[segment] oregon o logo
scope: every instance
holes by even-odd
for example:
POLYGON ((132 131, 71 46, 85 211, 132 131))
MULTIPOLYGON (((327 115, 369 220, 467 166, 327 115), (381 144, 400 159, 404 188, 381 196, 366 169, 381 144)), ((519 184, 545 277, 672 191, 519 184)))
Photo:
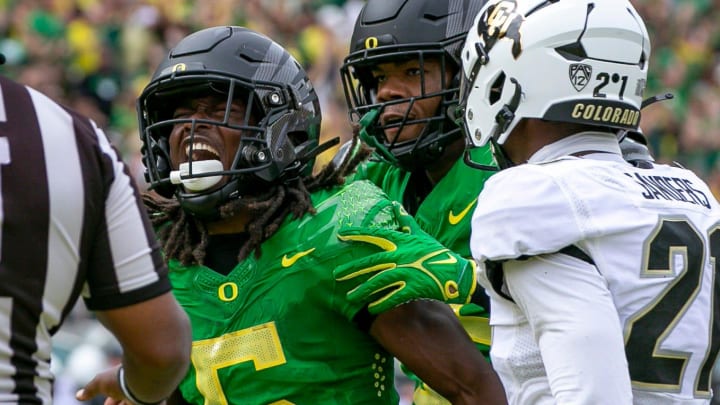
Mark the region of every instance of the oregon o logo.
POLYGON ((218 287, 218 296, 221 301, 228 302, 232 301, 236 299, 238 295, 238 288, 236 284, 232 282, 226 282, 218 287))
POLYGON ((368 49, 376 48, 378 46, 379 42, 377 37, 367 37, 365 41, 365 48, 368 49))
POLYGON ((171 72, 184 71, 186 70, 186 64, 184 63, 179 63, 175 65, 174 65, 171 72))

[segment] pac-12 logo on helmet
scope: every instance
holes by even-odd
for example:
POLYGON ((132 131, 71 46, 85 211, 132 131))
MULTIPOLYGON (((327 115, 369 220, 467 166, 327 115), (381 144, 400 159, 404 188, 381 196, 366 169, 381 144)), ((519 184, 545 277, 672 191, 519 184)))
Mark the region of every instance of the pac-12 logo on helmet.
POLYGON ((570 80, 574 88, 579 92, 585 88, 589 82, 592 76, 592 67, 587 64, 571 64, 569 68, 569 74, 570 80))

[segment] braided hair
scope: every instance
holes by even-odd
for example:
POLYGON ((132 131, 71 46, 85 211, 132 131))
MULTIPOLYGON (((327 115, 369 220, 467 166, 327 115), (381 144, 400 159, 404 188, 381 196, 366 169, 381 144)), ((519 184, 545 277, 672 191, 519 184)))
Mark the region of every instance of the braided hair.
MULTIPOLYGON (((248 236, 238 249, 238 261, 244 260, 254 251, 257 258, 261 253, 260 245, 275 234, 287 216, 297 219, 307 214, 316 214, 309 195, 314 191, 331 188, 345 183, 345 178, 354 172, 358 165, 368 157, 372 150, 361 143, 357 135, 358 127, 354 126, 350 150, 355 153, 347 153, 340 162, 331 162, 316 174, 312 174, 302 178, 297 178, 278 184, 274 184, 262 192, 231 201, 221 206, 219 210, 221 219, 230 218, 242 212, 247 213, 250 220, 246 226, 248 236)), ((163 197, 152 191, 143 194, 143 200, 148 210, 166 258, 179 260, 183 265, 204 264, 209 239, 206 224, 183 210, 176 199, 163 197)))

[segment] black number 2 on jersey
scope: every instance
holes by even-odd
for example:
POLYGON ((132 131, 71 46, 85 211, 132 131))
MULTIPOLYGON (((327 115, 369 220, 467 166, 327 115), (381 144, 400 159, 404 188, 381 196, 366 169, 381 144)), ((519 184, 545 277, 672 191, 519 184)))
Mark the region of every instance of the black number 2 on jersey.
POLYGON ((710 335, 710 345, 705 353, 695 380, 694 392, 696 396, 709 397, 711 374, 720 346, 720 311, 715 311, 716 298, 720 293, 720 280, 716 276, 716 260, 720 255, 720 226, 711 229, 705 237, 685 219, 664 219, 646 246, 646 256, 641 277, 673 277, 675 265, 682 264, 679 274, 657 298, 629 319, 625 334, 626 352, 633 386, 643 389, 679 390, 692 352, 661 350, 661 345, 690 307, 694 305, 704 279, 706 242, 709 243, 712 267, 713 290, 707 311, 710 335), (677 257, 683 257, 683 263, 678 263, 677 257))

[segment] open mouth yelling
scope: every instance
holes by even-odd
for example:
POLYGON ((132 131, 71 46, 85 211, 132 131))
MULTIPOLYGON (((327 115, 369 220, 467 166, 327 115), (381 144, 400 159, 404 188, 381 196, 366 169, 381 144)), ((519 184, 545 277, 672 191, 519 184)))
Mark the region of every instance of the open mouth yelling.
POLYGON ((185 148, 185 155, 195 161, 200 160, 220 160, 220 154, 217 149, 210 145, 206 143, 200 142, 194 142, 192 145, 188 144, 185 148))

